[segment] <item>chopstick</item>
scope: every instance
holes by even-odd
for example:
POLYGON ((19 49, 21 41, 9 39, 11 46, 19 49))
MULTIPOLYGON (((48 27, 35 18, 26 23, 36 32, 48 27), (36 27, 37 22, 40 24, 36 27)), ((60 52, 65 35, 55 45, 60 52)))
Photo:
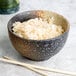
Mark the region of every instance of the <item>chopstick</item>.
MULTIPOLYGON (((57 73, 63 74, 67 75, 76 76, 76 73, 72 72, 65 71, 54 69, 52 69, 44 67, 34 65, 25 63, 19 62, 10 58, 6 56, 2 57, 6 59, 4 60, 7 60, 8 58, 9 62, 9 63, 13 61, 16 62, 15 64, 23 66, 28 66, 34 68, 35 70, 38 69, 44 71, 52 72, 57 73)), ((44 75, 47 76, 49 75, 44 75)), ((0 58, 0 60, 1 60, 1 59, 0 58)), ((8 61, 6 61, 6 62, 7 62, 8 61)), ((40 72, 41 72, 41 71, 40 70, 40 72)), ((44 74, 44 73, 43 72, 43 74, 44 74)))
POLYGON ((26 68, 31 70, 43 76, 48 76, 47 74, 41 71, 36 69, 32 67, 27 65, 28 65, 14 60, 9 59, 8 57, 3 57, 3 58, 0 58, 0 61, 3 61, 8 63, 11 63, 11 64, 16 64, 16 65, 19 65, 27 68, 26 68), (4 59, 3 59, 4 58, 4 59))
MULTIPOLYGON (((76 76, 76 73, 72 72, 64 71, 56 69, 52 69, 45 67, 38 66, 25 63, 23 64, 27 64, 25 65, 30 66, 37 69, 45 71, 58 73, 68 75, 76 76)), ((2 58, 11 59, 12 61, 12 59, 6 56, 5 56, 2 58)))

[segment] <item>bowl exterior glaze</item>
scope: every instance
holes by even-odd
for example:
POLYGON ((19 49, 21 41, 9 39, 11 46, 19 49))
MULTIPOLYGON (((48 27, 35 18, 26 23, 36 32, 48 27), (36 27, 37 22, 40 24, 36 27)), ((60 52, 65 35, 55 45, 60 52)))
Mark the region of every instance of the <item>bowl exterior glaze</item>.
POLYGON ((48 59, 59 52, 61 50, 65 43, 67 39, 69 30, 69 25, 65 18, 62 17, 62 16, 52 12, 39 10, 35 10, 33 11, 29 11, 21 13, 13 17, 8 23, 8 29, 9 37, 14 47, 21 55, 26 57, 27 58, 38 61, 47 60, 48 59), (15 35, 12 31, 12 25, 15 21, 19 21, 22 22, 26 20, 28 20, 32 18, 41 17, 43 18, 43 14, 45 18, 55 16, 53 17, 57 17, 56 21, 54 22, 57 24, 58 24, 62 25, 65 31, 63 34, 57 37, 51 39, 43 40, 29 40, 21 38, 15 35), (47 15, 49 16, 46 16, 47 15))

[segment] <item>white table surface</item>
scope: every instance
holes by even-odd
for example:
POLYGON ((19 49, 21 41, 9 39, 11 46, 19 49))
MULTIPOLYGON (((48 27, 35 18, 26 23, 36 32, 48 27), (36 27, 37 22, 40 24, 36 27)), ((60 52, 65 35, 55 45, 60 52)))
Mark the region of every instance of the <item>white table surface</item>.
MULTIPOLYGON (((76 0, 21 0, 20 3, 21 1, 20 5, 20 9, 19 12, 15 13, 15 14, 7 15, 0 15, 0 57, 4 56, 6 56, 4 55, 9 56, 16 59, 16 60, 29 63, 33 64, 47 67, 57 69, 69 71, 76 72, 76 0), (8 35, 7 28, 7 24, 10 18, 14 16, 14 15, 18 13, 21 12, 31 10, 36 10, 34 9, 38 10, 36 9, 41 9, 53 11, 58 13, 62 15, 67 18, 70 23, 70 30, 67 42, 66 43, 62 50, 56 55, 49 59, 50 60, 40 62, 32 61, 22 57, 13 47, 10 42, 8 35)), ((1 62, 0 63, 0 76, 41 76, 39 75, 34 72, 28 70, 22 67, 18 66, 5 63, 1 62)), ((65 75, 55 73, 51 73, 47 76, 67 76, 65 75)))

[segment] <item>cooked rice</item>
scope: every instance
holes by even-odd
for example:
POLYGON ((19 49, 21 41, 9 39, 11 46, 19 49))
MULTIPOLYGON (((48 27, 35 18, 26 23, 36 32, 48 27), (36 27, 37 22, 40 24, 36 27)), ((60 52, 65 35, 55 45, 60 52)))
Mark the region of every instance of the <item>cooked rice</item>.
POLYGON ((49 19, 49 22, 41 19, 42 18, 34 18, 36 19, 31 19, 27 21, 21 22, 23 23, 19 22, 15 22, 13 25, 13 29, 12 29, 14 33, 20 37, 27 39, 38 40, 43 40, 53 38, 60 35, 65 31, 63 30, 61 25, 57 25, 52 22, 52 19, 49 19))

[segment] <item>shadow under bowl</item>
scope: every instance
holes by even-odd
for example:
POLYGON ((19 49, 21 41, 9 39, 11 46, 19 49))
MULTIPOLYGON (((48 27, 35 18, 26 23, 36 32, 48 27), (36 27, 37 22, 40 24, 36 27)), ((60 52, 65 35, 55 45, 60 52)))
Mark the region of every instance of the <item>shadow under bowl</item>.
POLYGON ((58 53, 62 48, 64 45, 67 39, 69 30, 69 24, 67 20, 62 16, 56 13, 50 11, 40 10, 34 10, 30 11, 26 11, 22 13, 16 15, 11 19, 10 20, 8 23, 8 27, 7 25, 8 29, 9 37, 15 49, 23 56, 25 56, 25 57, 30 59, 33 60, 39 61, 46 60, 58 53), (15 21, 19 21, 21 22, 26 21, 30 19, 37 18, 44 18, 48 19, 48 17, 52 18, 53 16, 55 20, 54 21, 55 24, 57 25, 61 25, 63 28, 65 32, 61 35, 51 39, 43 40, 30 40, 21 38, 13 33, 12 28, 13 23, 17 22, 15 21))

